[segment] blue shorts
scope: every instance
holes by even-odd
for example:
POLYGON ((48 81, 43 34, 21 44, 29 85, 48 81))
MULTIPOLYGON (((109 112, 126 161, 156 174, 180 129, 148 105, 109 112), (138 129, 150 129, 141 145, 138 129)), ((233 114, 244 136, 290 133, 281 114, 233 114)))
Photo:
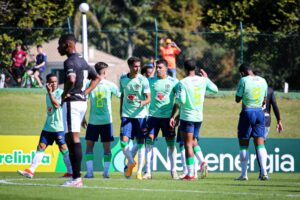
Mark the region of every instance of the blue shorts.
POLYGON ((256 138, 257 137, 264 137, 265 135, 265 119, 263 110, 260 108, 246 108, 241 111, 238 126, 238 138, 242 140, 249 140, 251 136, 252 137, 256 138))
POLYGON ((147 133, 147 119, 145 118, 132 118, 122 117, 121 120, 121 125, 120 136, 126 136, 131 139, 137 138, 140 139, 145 138, 145 134, 147 133))
POLYGON ((170 128, 169 121, 170 123, 170 118, 163 118, 149 117, 147 122, 148 126, 148 133, 152 135, 154 134, 154 138, 156 138, 158 135, 160 129, 161 129, 163 137, 171 137, 176 135, 175 133, 175 129, 171 127, 170 128))
POLYGON ((199 140, 200 127, 201 127, 202 122, 191 122, 183 120, 180 120, 180 131, 183 133, 193 133, 193 138, 197 138, 195 139, 199 140))
POLYGON ((39 143, 43 143, 47 145, 48 147, 48 145, 52 145, 54 142, 55 141, 57 145, 62 145, 66 143, 65 140, 65 136, 64 131, 58 132, 51 132, 45 131, 43 130, 41 134, 39 143))
POLYGON ((114 141, 113 131, 113 127, 111 122, 110 124, 100 125, 98 125, 88 124, 85 138, 86 140, 90 140, 96 142, 98 141, 100 134, 101 142, 110 142, 114 141))
POLYGON ((180 128, 181 128, 180 125, 178 127, 176 141, 179 145, 183 145, 184 144, 183 141, 183 137, 182 139, 180 128))

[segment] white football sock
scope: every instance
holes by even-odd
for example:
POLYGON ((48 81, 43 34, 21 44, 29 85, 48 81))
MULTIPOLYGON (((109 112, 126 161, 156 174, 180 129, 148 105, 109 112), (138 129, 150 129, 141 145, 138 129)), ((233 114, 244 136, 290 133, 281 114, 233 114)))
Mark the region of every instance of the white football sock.
POLYGON ((202 162, 205 162, 203 154, 201 149, 200 146, 196 146, 192 148, 194 149, 193 150, 196 158, 197 158, 198 162, 198 163, 201 167, 202 162))
POLYGON ((176 158, 177 152, 175 146, 169 146, 167 147, 168 153, 168 157, 170 161, 171 167, 171 172, 176 172, 176 158))
POLYGON ((151 161, 153 149, 153 141, 149 140, 146 140, 146 171, 147 173, 151 173, 151 161))
POLYGON ((248 147, 241 147, 240 150, 240 157, 241 169, 242 177, 247 177, 247 169, 249 157, 249 154, 248 147))
POLYGON ((44 151, 36 151, 35 155, 32 161, 31 165, 29 169, 33 174, 40 163, 44 155, 44 151))
POLYGON ((186 163, 185 150, 184 146, 181 146, 180 149, 181 158, 183 170, 183 174, 187 174, 188 172, 186 163))
POLYGON ((258 158, 261 166, 261 172, 262 174, 260 175, 267 175, 266 165, 267 163, 267 151, 264 145, 260 145, 256 147, 257 149, 258 158))
POLYGON ((138 144, 138 166, 137 173, 142 173, 143 165, 144 167, 145 153, 145 145, 143 144, 138 144))

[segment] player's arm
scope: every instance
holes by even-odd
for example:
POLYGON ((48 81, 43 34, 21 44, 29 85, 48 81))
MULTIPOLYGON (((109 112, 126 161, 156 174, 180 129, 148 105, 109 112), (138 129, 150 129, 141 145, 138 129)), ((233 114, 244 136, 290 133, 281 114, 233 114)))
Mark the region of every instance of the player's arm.
POLYGON ((173 107, 171 116, 170 120, 170 124, 169 125, 173 128, 175 127, 177 122, 178 122, 179 117, 178 110, 179 112, 179 107, 180 107, 178 103, 175 103, 173 107))
POLYGON ((84 92, 86 96, 87 95, 97 86, 100 81, 100 77, 94 69, 95 68, 89 67, 88 70, 89 68, 88 74, 89 72, 88 77, 88 79, 92 80, 91 81, 90 85, 86 89, 84 92))
POLYGON ((274 93, 272 91, 270 101, 270 105, 272 106, 276 119, 277 119, 277 123, 276 128, 279 133, 282 131, 283 131, 283 126, 281 121, 279 109, 278 107, 274 93))
POLYGON ((81 125, 84 129, 86 129, 87 125, 85 114, 82 120, 81 125))
POLYGON ((240 103, 241 102, 244 91, 244 83, 243 79, 241 79, 238 84, 235 98, 236 103, 240 103))
POLYGON ((124 94, 122 91, 120 98, 120 109, 119 113, 120 115, 120 119, 122 116, 122 112, 123 102, 124 94))
POLYGON ((150 103, 151 99, 150 90, 149 82, 148 79, 144 78, 143 85, 143 92, 146 98, 145 100, 140 100, 140 106, 143 106, 150 103))
POLYGON ((200 76, 205 77, 207 81, 207 90, 208 90, 213 93, 218 93, 218 88, 209 78, 206 72, 202 69, 200 69, 200 76))
POLYGON ((53 106, 57 109, 61 106, 60 100, 55 98, 53 94, 53 92, 51 84, 47 83, 46 86, 49 97, 51 102, 53 106))
POLYGON ((151 99, 151 97, 150 93, 146 93, 144 94, 146 98, 145 100, 141 100, 140 102, 140 106, 143 106, 150 103, 151 99))

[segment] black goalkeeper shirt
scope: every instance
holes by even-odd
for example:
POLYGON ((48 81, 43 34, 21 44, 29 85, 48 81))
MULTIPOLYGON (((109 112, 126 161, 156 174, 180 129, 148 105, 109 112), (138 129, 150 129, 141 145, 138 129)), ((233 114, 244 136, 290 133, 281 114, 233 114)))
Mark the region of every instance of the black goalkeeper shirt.
POLYGON ((67 101, 86 101, 86 97, 84 94, 88 80, 95 80, 97 76, 97 74, 94 68, 90 67, 81 55, 77 53, 71 54, 64 63, 64 73, 65 77, 64 82, 66 84, 69 75, 75 75, 76 79, 74 87, 69 92, 71 96, 64 100, 67 101))
POLYGON ((271 106, 272 106, 274 113, 276 117, 277 121, 280 120, 280 113, 277 104, 273 89, 269 87, 268 89, 268 93, 265 108, 264 106, 265 120, 265 125, 266 127, 270 127, 271 121, 271 106))

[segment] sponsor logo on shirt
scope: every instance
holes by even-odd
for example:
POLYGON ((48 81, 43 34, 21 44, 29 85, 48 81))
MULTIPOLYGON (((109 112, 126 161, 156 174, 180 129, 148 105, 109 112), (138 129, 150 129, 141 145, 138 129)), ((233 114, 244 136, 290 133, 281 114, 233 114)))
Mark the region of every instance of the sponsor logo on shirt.
POLYGON ((137 96, 133 94, 128 94, 127 96, 127 100, 128 99, 132 101, 137 99, 137 96))
POLYGON ((156 95, 156 99, 160 101, 164 99, 165 97, 165 96, 162 92, 158 92, 156 95))

